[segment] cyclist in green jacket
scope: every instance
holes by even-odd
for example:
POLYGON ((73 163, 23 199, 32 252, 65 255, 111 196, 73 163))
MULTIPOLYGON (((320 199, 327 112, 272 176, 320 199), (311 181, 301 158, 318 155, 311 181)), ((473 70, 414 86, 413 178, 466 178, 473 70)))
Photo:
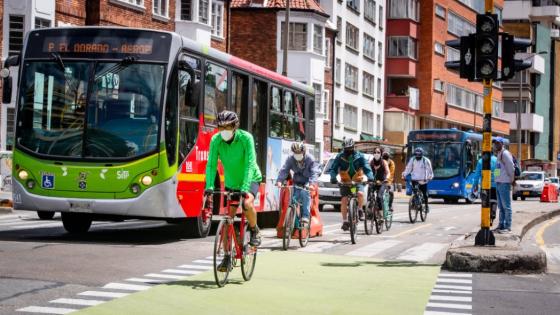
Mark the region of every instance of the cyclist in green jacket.
MULTIPOLYGON (((214 191, 214 183, 218 160, 219 158, 223 166, 225 178, 225 187, 226 191, 236 191, 244 194, 243 208, 246 215, 251 233, 250 244, 254 246, 260 245, 261 237, 257 224, 256 212, 254 208, 254 200, 258 192, 262 176, 256 161, 256 154, 253 136, 249 132, 239 129, 239 119, 236 113, 225 110, 218 114, 216 121, 219 132, 212 137, 209 152, 206 171, 206 187, 205 194, 208 195, 214 191)), ((230 257, 226 255, 221 265, 227 268, 230 257)), ((230 216, 234 217, 236 213, 236 208, 232 207, 229 211, 230 216)))

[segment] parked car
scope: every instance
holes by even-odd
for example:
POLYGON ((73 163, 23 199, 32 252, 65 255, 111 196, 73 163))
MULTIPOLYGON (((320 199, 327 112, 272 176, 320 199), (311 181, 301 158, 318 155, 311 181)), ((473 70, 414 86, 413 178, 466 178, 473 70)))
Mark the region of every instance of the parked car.
POLYGON ((560 179, 557 177, 552 177, 545 179, 545 181, 548 180, 548 182, 555 186, 557 191, 560 191, 560 179))
MULTIPOLYGON (((329 204, 334 206, 335 210, 340 211, 340 203, 341 198, 340 191, 338 184, 330 184, 330 170, 335 158, 337 154, 333 152, 323 168, 320 176, 318 180, 319 192, 319 208, 321 212, 325 204, 329 204)), ((373 157, 373 155, 369 154, 363 154, 369 162, 373 157)), ((340 182, 340 177, 338 174, 337 178, 340 182)), ((364 177, 364 182, 367 181, 364 177)), ((367 189, 366 192, 367 195, 367 189)))
POLYGON ((513 199, 516 200, 521 197, 521 201, 528 197, 540 197, 542 193, 544 187, 545 181, 545 173, 541 171, 524 171, 521 175, 513 188, 513 199))

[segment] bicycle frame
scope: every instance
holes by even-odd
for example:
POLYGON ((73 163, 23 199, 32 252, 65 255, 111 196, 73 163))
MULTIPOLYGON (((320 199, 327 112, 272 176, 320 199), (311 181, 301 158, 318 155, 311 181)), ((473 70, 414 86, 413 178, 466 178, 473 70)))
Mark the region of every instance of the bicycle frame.
POLYGON ((226 203, 227 215, 222 220, 226 220, 226 226, 227 230, 225 234, 222 234, 222 237, 226 237, 226 240, 222 239, 225 248, 229 248, 230 243, 228 243, 233 241, 235 254, 234 259, 241 259, 243 255, 243 242, 245 235, 245 227, 246 223, 245 212, 242 208, 243 202, 245 198, 242 194, 234 192, 213 192, 216 194, 223 194, 226 198, 226 203), (241 210, 240 222, 239 231, 239 237, 235 231, 235 217, 237 216, 232 217, 229 215, 231 207, 237 207, 236 213, 241 210), (240 201, 235 201, 231 200, 231 198, 236 195, 240 195, 240 201))

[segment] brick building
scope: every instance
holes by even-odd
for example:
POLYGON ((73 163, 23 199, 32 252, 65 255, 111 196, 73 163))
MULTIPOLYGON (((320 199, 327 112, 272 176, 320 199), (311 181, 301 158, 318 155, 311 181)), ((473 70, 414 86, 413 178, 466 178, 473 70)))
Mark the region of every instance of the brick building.
MULTIPOLYGON (((328 120, 328 107, 332 102, 329 96, 333 93, 327 89, 332 86, 332 82, 326 82, 324 78, 330 74, 325 72, 327 55, 330 54, 328 47, 333 47, 327 44, 326 29, 335 29, 334 25, 328 25, 328 16, 315 0, 290 0, 291 11, 290 16, 290 33, 288 51, 287 76, 293 79, 314 87, 316 95, 315 110, 316 125, 315 136, 315 142, 319 157, 326 151, 330 151, 330 147, 326 147, 324 142, 325 130, 324 120, 328 120)), ((283 27, 285 19, 285 1, 279 0, 268 1, 254 0, 233 0, 231 4, 231 27, 230 38, 232 54, 276 72, 282 73, 283 63, 283 27)), ((329 138, 330 129, 326 133, 329 138)))
MULTIPOLYGON (((447 70, 444 61, 459 60, 459 51, 445 45, 446 41, 456 39, 464 35, 475 32, 476 15, 484 11, 484 1, 460 0, 432 0, 428 1, 406 0, 388 0, 387 25, 387 46, 385 134, 389 141, 395 144, 405 144, 408 132, 413 129, 440 128, 456 128, 462 130, 482 130, 482 84, 469 82, 459 78, 458 72, 447 70)), ((509 121, 503 118, 502 90, 499 82, 493 88, 493 115, 492 128, 496 134, 509 135, 509 121)), ((504 0, 495 1, 495 12, 501 17, 504 0)))

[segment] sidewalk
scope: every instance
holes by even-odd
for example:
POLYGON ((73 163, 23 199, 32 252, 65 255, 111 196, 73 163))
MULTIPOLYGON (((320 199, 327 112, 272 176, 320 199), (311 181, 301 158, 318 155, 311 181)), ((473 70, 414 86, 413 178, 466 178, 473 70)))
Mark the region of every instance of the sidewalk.
POLYGON ((253 278, 250 282, 244 282, 237 267, 230 276, 230 283, 223 288, 218 288, 214 282, 213 272, 209 271, 180 282, 162 285, 90 308, 73 314, 198 314, 265 314, 269 315, 286 314, 423 314, 441 266, 416 264, 408 262, 384 262, 367 259, 339 256, 289 252, 259 253, 253 278))
POLYGON ((13 193, 9 192, 0 191, 0 215, 10 213, 12 212, 12 194, 13 193))
MULTIPOLYGON (((445 268, 455 271, 488 272, 500 273, 504 272, 519 273, 537 273, 544 272, 546 268, 546 254, 538 248, 524 244, 523 239, 526 232, 540 223, 560 214, 560 205, 556 203, 540 203, 535 208, 535 203, 527 203, 519 202, 513 204, 512 225, 512 232, 508 234, 501 234, 495 233, 496 245, 483 247, 474 245, 474 240, 479 228, 477 228, 463 239, 452 243, 446 255, 445 268)), ((495 219, 494 226, 498 224, 498 218, 495 219)))

